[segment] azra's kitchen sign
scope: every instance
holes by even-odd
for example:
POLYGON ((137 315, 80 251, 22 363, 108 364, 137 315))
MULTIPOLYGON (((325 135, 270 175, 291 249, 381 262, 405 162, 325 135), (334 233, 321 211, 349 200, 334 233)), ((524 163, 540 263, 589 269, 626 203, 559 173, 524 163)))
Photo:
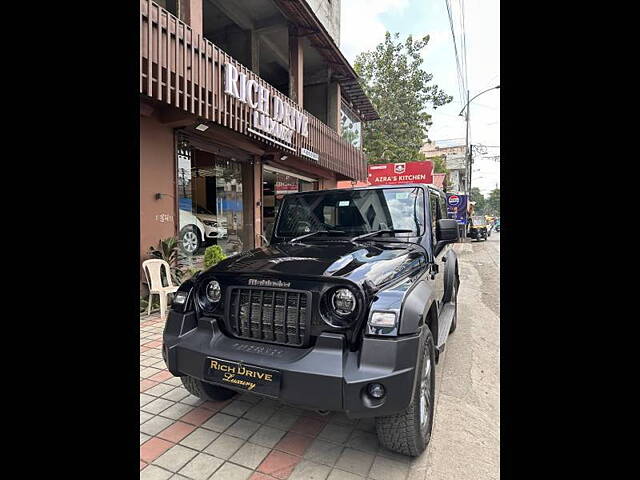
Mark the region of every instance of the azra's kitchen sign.
POLYGON ((272 95, 271 90, 262 86, 252 78, 244 73, 240 73, 233 64, 227 63, 224 66, 224 76, 225 80, 224 89, 225 94, 229 95, 250 106, 252 110, 252 123, 253 129, 249 128, 252 132, 262 136, 258 131, 263 132, 287 143, 291 144, 294 132, 308 138, 308 118, 303 112, 292 107, 276 95, 272 95))

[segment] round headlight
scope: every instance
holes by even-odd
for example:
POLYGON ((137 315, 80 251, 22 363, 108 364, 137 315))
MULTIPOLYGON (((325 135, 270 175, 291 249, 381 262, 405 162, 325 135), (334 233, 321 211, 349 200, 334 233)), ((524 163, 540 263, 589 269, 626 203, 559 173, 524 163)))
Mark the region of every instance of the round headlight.
POLYGON ((205 294, 207 298, 210 302, 215 303, 219 302, 221 298, 221 289, 220 284, 215 280, 213 280, 208 283, 206 287, 205 294))
POLYGON ((348 289, 344 288, 340 288, 334 292, 331 300, 334 310, 338 315, 345 316, 349 315, 355 310, 356 304, 356 299, 352 292, 348 289))

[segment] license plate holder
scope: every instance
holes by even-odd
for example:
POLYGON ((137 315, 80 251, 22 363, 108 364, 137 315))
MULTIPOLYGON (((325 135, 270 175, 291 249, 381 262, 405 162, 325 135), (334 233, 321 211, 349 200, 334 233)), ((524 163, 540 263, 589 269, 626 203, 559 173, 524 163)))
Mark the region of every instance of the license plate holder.
POLYGON ((205 365, 205 379, 223 386, 238 388, 251 393, 255 393, 277 398, 280 391, 281 371, 246 364, 242 362, 231 361, 214 357, 207 357, 205 365))

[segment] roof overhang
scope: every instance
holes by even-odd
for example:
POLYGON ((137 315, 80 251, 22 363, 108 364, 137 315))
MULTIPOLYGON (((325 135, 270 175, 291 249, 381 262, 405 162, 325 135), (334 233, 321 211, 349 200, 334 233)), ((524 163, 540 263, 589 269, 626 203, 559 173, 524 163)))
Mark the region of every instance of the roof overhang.
POLYGON ((364 121, 376 120, 380 118, 369 98, 365 94, 360 84, 358 75, 339 49, 335 42, 309 5, 306 0, 293 1, 289 0, 272 0, 289 20, 298 27, 302 35, 308 37, 310 44, 318 50, 330 66, 336 79, 340 85, 343 98, 347 101, 354 112, 364 121))

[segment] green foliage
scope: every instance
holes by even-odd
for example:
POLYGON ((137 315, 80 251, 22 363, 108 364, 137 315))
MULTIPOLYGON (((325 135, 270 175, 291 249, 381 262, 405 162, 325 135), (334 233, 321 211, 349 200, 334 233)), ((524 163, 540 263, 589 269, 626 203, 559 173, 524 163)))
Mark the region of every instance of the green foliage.
POLYGON ((500 216, 500 189, 498 188, 491 191, 487 200, 486 205, 486 209, 488 214, 492 216, 500 216))
POLYGON ((384 42, 379 44, 374 50, 359 54, 354 64, 355 70, 361 78, 364 90, 373 103, 381 118, 363 126, 363 146, 370 163, 388 163, 418 161, 426 159, 419 151, 427 137, 428 127, 432 124, 430 115, 426 110, 429 104, 436 108, 452 101, 452 97, 447 95, 436 85, 431 83, 434 76, 421 68, 423 62, 421 51, 428 45, 429 35, 415 41, 410 34, 404 42, 399 40, 399 34, 386 32, 384 42))
POLYGON ((214 245, 206 248, 204 258, 204 262, 205 268, 209 268, 215 265, 226 258, 226 256, 218 245, 214 245))
MULTIPOLYGON (((148 297, 140 297, 140 311, 141 315, 143 312, 145 315, 148 309, 148 297)), ((152 303, 151 312, 153 312, 160 309, 159 297, 158 295, 154 295, 152 299, 152 303)))
POLYGON ((177 239, 174 237, 170 237, 165 239, 160 240, 157 247, 150 246, 149 253, 150 257, 164 260, 169 264, 172 281, 174 285, 179 285, 186 280, 190 278, 199 271, 186 263, 180 259, 177 239))
POLYGON ((474 210, 474 214, 481 215, 486 214, 486 200, 480 191, 479 187, 473 187, 470 191, 470 200, 476 203, 474 210))

